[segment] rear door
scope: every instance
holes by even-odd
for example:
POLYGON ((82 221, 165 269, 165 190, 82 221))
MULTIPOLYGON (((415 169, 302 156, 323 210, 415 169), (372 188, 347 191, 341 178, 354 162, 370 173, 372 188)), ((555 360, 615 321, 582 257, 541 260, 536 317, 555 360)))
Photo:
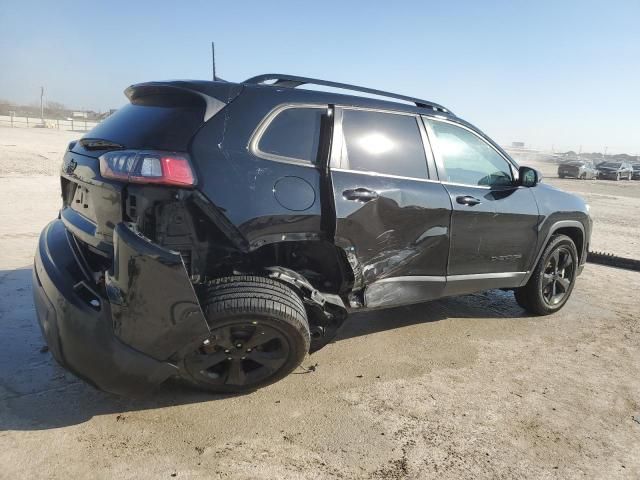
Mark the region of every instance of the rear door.
POLYGON ((439 175, 450 197, 453 208, 451 224, 451 242, 448 269, 447 294, 464 293, 484 288, 518 286, 531 265, 537 242, 538 210, 536 201, 530 188, 517 186, 516 181, 517 168, 491 144, 470 128, 450 121, 428 117, 424 117, 434 153, 439 175))
POLYGON ((356 288, 365 288, 365 302, 368 307, 395 305, 423 301, 440 296, 444 288, 449 246, 449 228, 451 205, 446 189, 431 177, 436 174, 430 150, 425 149, 426 134, 418 116, 411 114, 343 107, 336 107, 334 137, 331 155, 331 177, 336 214, 335 243, 344 248, 356 273, 356 288))

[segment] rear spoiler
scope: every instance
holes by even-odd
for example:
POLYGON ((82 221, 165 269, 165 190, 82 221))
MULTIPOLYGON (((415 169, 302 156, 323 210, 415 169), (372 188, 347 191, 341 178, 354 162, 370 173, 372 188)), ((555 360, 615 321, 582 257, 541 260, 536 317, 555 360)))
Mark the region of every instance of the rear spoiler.
POLYGON ((198 98, 204 102, 205 106, 205 111, 203 120, 206 122, 240 94, 243 87, 240 85, 223 81, 167 81, 165 82, 149 82, 131 85, 123 91, 131 103, 135 104, 143 101, 144 97, 164 95, 183 96, 190 98, 198 98))

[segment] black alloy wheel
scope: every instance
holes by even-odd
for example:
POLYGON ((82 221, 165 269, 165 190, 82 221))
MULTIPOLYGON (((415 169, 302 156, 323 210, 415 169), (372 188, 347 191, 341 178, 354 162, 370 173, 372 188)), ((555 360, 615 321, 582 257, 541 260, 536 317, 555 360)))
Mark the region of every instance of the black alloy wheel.
POLYGON ((263 324, 258 320, 240 320, 212 330, 211 335, 198 349, 186 357, 184 363, 186 369, 197 381, 213 385, 224 385, 232 387, 243 387, 259 384, 282 368, 287 361, 290 351, 289 341, 284 333, 271 325, 263 324))
POLYGON ((540 286, 542 296, 548 305, 553 306, 558 305, 569 292, 572 282, 575 277, 575 266, 571 252, 568 247, 563 246, 556 249, 549 257, 543 274, 540 286))
POLYGON ((210 330, 209 336, 184 347, 179 354, 179 363, 180 374, 183 379, 201 389, 217 393, 239 393, 251 391, 282 379, 300 365, 310 348, 310 332, 305 308, 302 299, 292 288, 282 282, 270 278, 253 275, 239 275, 215 279, 200 287, 201 304, 210 330))
POLYGON ((526 310, 537 315, 548 315, 558 311, 566 304, 573 290, 578 269, 579 258, 575 244, 571 238, 565 235, 560 234, 553 236, 547 245, 531 275, 525 285, 514 290, 515 298, 518 304, 526 310))

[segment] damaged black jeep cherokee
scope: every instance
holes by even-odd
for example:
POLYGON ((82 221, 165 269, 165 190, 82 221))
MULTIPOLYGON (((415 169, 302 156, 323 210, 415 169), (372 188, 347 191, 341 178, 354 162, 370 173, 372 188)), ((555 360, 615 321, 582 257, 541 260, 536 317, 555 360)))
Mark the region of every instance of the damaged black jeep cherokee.
POLYGON ((61 174, 62 210, 41 234, 33 272, 35 305, 44 336, 56 361, 95 386, 119 394, 135 394, 175 376, 214 392, 246 392, 281 379, 299 365, 307 353, 331 341, 349 311, 404 305, 493 288, 512 289, 519 305, 536 314, 554 313, 566 303, 586 259, 592 223, 584 201, 540 182, 538 171, 518 165, 485 134, 436 103, 366 88, 286 75, 263 75, 240 83, 200 81, 150 82, 129 87, 125 92, 131 102, 67 148, 61 174), (299 89, 305 83, 373 94, 386 100, 299 89))

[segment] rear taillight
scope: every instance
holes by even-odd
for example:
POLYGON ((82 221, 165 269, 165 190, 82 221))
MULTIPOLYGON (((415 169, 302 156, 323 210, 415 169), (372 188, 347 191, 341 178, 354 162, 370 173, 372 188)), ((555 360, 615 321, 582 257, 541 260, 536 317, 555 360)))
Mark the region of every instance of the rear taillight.
POLYGON ((183 153, 154 151, 121 150, 106 153, 100 156, 100 172, 103 177, 133 183, 156 184, 182 186, 193 186, 197 182, 187 154, 183 153))

